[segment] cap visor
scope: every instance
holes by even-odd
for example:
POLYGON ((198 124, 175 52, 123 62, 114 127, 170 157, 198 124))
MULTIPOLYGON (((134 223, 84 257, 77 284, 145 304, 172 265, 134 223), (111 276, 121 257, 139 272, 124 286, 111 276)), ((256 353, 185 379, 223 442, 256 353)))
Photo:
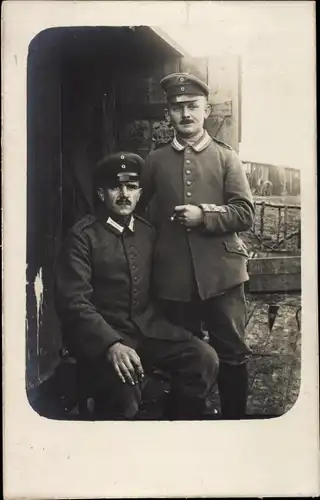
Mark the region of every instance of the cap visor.
POLYGON ((204 96, 204 94, 199 94, 201 93, 193 95, 189 94, 184 94, 180 95, 172 96, 169 98, 169 102, 173 103, 188 102, 193 102, 197 100, 198 100, 199 97, 204 96))
POLYGON ((120 182, 139 181, 139 176, 137 173, 131 172, 128 172, 124 173, 119 173, 117 176, 117 180, 120 182))

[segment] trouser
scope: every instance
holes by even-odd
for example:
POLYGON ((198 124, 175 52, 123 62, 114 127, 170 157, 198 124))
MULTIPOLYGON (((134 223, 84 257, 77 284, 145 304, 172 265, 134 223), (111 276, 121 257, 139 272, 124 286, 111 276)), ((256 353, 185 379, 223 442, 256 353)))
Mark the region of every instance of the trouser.
POLYGON ((205 325, 209 334, 209 342, 218 354, 220 364, 218 382, 222 417, 226 419, 237 419, 244 418, 246 411, 247 392, 248 384, 247 362, 251 355, 251 350, 246 344, 244 339, 246 322, 246 301, 243 283, 227 291, 222 295, 216 296, 203 301, 196 295, 191 302, 163 301, 164 311, 169 320, 190 330, 196 335, 201 331, 201 324, 205 325))
MULTIPOLYGON (((124 343, 135 349, 141 360, 146 376, 156 367, 168 371, 171 376, 171 388, 165 412, 166 419, 175 420, 201 419, 204 411, 206 398, 212 390, 217 378, 219 363, 218 357, 214 349, 209 345, 195 337, 191 340, 173 341, 144 338, 134 342, 124 336, 124 343)), ((90 392, 94 393, 99 415, 103 419, 133 419, 138 411, 141 400, 141 389, 140 385, 131 386, 122 382, 110 364, 105 360, 91 364, 81 365, 83 384, 90 388, 90 392)))

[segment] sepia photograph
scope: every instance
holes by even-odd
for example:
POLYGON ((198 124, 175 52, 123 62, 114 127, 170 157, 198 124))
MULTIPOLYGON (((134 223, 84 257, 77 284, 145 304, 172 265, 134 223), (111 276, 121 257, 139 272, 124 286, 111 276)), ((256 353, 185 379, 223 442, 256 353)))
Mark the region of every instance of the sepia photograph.
MULTIPOLYGON (((240 55, 217 53, 202 57, 189 54, 186 40, 199 38, 199 30, 191 27, 105 26, 54 28, 40 32, 29 45, 27 69, 27 154, 27 392, 31 406, 43 416, 62 419, 233 419, 277 417, 290 409, 297 399, 300 385, 301 303, 301 246, 300 159, 275 144, 272 151, 250 142, 248 116, 257 121, 265 89, 256 92, 256 117, 245 94, 259 77, 256 67, 240 55)), ((285 121, 283 107, 266 114, 266 121, 285 121)), ((266 80, 270 77, 270 68, 264 67, 266 80)))
POLYGON ((3 40, 4 262, 4 379, 6 498, 234 497, 312 495, 318 492, 319 428, 316 256, 316 214, 315 17, 314 2, 216 2, 6 1, 2 12, 3 40))

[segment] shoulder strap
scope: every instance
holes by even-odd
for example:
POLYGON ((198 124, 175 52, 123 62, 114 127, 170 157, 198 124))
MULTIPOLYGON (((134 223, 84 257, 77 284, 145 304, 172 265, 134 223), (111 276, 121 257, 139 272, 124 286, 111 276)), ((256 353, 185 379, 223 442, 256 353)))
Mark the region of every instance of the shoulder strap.
POLYGON ((134 213, 134 218, 144 223, 150 227, 150 228, 154 229, 152 224, 140 216, 135 214, 134 213))
POLYGON ((233 148, 229 145, 223 141, 219 139, 215 138, 217 137, 212 137, 213 141, 217 142, 220 145, 230 150, 233 150, 233 148))
POLYGON ((97 220, 96 216, 89 214, 88 214, 76 223, 73 227, 73 231, 80 233, 83 229, 90 225, 97 220))

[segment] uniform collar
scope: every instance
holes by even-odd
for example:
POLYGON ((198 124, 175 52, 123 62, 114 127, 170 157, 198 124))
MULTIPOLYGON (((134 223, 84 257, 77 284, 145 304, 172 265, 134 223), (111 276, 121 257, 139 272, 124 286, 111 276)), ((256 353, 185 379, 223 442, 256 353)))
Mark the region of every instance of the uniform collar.
POLYGON ((191 145, 176 136, 176 135, 171 143, 172 147, 178 151, 183 151, 186 147, 190 147, 196 151, 196 152, 200 152, 207 148, 211 142, 212 140, 207 131, 205 129, 204 132, 201 138, 195 143, 191 145))
POLYGON ((126 227, 133 233, 134 233, 135 229, 134 218, 133 214, 130 219, 129 224, 126 226, 124 226, 115 221, 111 216, 108 217, 106 221, 106 223, 109 227, 113 229, 113 232, 115 232, 118 234, 122 234, 124 231, 126 227))

